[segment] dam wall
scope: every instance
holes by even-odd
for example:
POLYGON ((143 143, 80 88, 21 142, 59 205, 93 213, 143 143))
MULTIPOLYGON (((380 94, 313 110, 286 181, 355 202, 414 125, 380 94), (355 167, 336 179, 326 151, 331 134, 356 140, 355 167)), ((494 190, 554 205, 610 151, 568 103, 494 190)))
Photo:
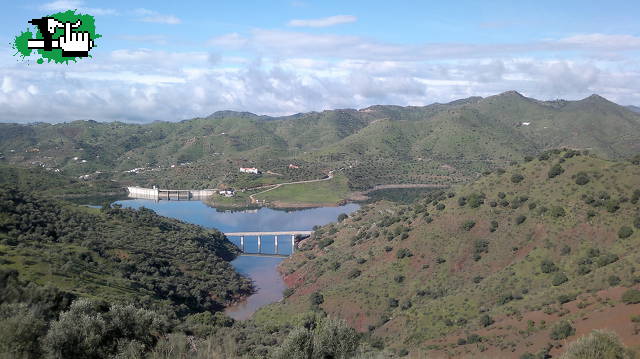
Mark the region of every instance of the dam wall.
POLYGON ((127 187, 128 194, 130 198, 152 199, 156 200, 163 199, 202 199, 215 194, 216 190, 212 189, 194 190, 173 190, 169 189, 147 188, 134 186, 132 187, 127 187))

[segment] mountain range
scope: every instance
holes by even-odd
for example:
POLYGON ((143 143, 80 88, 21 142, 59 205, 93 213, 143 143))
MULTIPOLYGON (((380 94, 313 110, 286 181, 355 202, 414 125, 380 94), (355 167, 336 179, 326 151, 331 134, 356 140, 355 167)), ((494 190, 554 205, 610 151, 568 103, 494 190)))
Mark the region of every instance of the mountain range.
POLYGON ((280 178, 266 179, 261 182, 314 179, 331 170, 340 170, 348 177, 350 189, 365 189, 376 185, 394 183, 453 183, 472 179, 484 170, 500 167, 548 149, 562 147, 584 149, 608 159, 628 158, 640 150, 640 115, 631 107, 620 106, 595 94, 579 101, 542 101, 526 97, 513 90, 495 96, 466 98, 448 103, 406 107, 377 105, 362 109, 340 109, 278 117, 261 116, 246 112, 220 111, 207 117, 175 122, 158 122, 142 125, 113 122, 78 121, 58 124, 0 124, 0 155, 5 163, 41 166, 79 176, 101 172, 101 176, 125 182, 180 187, 214 187, 221 184, 236 185, 239 181, 236 171, 239 166, 255 166, 279 174, 280 178), (304 169, 296 172, 286 168, 292 162, 304 169), (136 173, 126 172, 137 168, 147 168, 136 173))

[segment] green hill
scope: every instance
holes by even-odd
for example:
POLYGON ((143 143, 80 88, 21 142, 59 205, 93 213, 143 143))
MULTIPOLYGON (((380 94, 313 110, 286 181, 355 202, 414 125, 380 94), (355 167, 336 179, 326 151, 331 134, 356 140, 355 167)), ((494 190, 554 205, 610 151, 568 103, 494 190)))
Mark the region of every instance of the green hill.
POLYGON ((221 184, 236 186, 314 179, 331 170, 342 170, 348 178, 350 189, 365 189, 379 184, 402 183, 455 183, 472 179, 485 170, 499 167, 547 149, 562 147, 586 149, 606 159, 627 159, 640 150, 640 114, 595 95, 579 101, 537 101, 512 91, 485 98, 474 97, 445 104, 434 104, 420 107, 376 106, 358 110, 348 109, 306 113, 280 117, 270 117, 231 111, 217 112, 208 117, 172 123, 159 122, 143 125, 82 121, 60 124, 0 124, 0 158, 6 163, 59 169, 73 176, 95 177, 98 171, 100 176, 126 183, 180 187, 215 187, 221 184), (265 172, 262 178, 247 181, 236 173, 241 166, 257 166, 265 172), (300 165, 300 170, 288 169, 290 163, 300 165))
POLYGON ((21 279, 40 285, 48 285, 78 296, 113 302, 137 302, 158 308, 164 305, 181 314, 219 310, 238 297, 251 292, 251 283, 233 270, 229 263, 237 253, 237 248, 220 233, 159 216, 149 209, 132 210, 116 207, 99 210, 41 198, 4 185, 0 191, 0 269, 12 269, 17 271, 21 279))
POLYGON ((400 205, 383 202, 365 206, 340 222, 322 227, 310 238, 299 243, 299 251, 281 265, 289 287, 286 300, 263 309, 255 315, 257 321, 286 323, 291 312, 320 310, 345 319, 359 331, 368 332, 399 351, 408 350, 414 356, 516 357, 527 354, 547 353, 558 354, 565 336, 570 340, 595 328, 608 328, 617 332, 627 345, 640 346, 634 316, 640 308, 631 288, 638 288, 640 255, 640 166, 626 162, 613 162, 572 150, 545 152, 537 158, 486 175, 469 184, 456 186, 445 192, 433 192, 410 205, 400 205))

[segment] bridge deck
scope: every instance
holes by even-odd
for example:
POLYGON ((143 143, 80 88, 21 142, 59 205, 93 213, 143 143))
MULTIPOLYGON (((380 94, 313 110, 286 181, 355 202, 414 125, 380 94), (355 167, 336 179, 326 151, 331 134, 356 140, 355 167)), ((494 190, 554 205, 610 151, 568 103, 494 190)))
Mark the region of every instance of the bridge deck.
POLYGON ((227 236, 232 236, 236 237, 241 236, 259 236, 292 235, 311 235, 314 231, 277 231, 275 232, 225 232, 224 234, 227 236))

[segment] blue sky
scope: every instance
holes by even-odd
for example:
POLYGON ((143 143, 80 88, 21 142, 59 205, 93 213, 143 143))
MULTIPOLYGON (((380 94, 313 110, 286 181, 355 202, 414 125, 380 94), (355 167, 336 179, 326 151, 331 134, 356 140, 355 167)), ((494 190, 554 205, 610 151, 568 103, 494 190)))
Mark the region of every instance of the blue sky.
POLYGON ((336 108, 360 108, 375 104, 423 105, 477 95, 486 96, 513 89, 538 99, 579 99, 596 92, 618 103, 640 105, 640 27, 637 20, 640 3, 631 1, 542 1, 517 3, 512 1, 304 1, 126 1, 60 0, 52 1, 2 2, 0 13, 0 122, 67 121, 86 119, 143 122, 158 120, 175 121, 229 109, 276 115, 336 108), (68 9, 95 15, 97 31, 103 36, 91 52, 93 58, 68 65, 37 63, 16 58, 9 44, 26 27, 29 19, 68 9))

